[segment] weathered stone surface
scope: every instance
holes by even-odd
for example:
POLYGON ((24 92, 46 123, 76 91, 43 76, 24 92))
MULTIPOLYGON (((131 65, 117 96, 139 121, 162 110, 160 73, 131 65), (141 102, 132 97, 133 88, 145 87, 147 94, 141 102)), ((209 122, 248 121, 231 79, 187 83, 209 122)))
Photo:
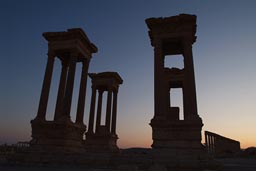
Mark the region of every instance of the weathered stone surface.
POLYGON ((138 167, 135 165, 122 165, 118 167, 118 170, 121 171, 138 171, 138 167))
POLYGON ((148 170, 149 171, 167 171, 167 168, 165 166, 156 164, 151 166, 150 166, 148 170))
POLYGON ((117 152, 120 150, 117 146, 117 141, 118 137, 116 133, 117 108, 117 97, 118 93, 119 85, 123 83, 123 80, 117 72, 103 72, 101 73, 90 73, 89 75, 92 80, 92 91, 90 111, 88 132, 86 134, 85 147, 87 151, 102 152, 107 152, 105 151, 113 152, 117 152), (107 102, 105 120, 105 125, 101 125, 102 97, 104 92, 107 92, 107 102), (96 119, 96 125, 94 125, 95 121, 95 115, 96 93, 98 92, 97 114, 96 119))
POLYGON ((196 92, 194 70, 192 50, 192 45, 196 40, 196 16, 194 15, 180 14, 182 15, 164 18, 150 18, 146 20, 147 25, 149 29, 149 35, 151 40, 151 44, 154 48, 154 81, 155 111, 154 116, 150 123, 153 131, 153 144, 152 144, 154 160, 160 163, 168 163, 168 165, 173 167, 183 162, 185 163, 182 164, 191 166, 195 165, 199 166, 200 161, 205 157, 205 152, 201 143, 201 130, 203 125, 202 120, 199 116, 197 111, 196 92), (170 105, 170 94, 174 88, 182 88, 183 94, 184 121, 179 118, 179 108, 170 105), (171 68, 165 67, 164 60, 167 55, 171 58, 174 55, 182 55, 184 59, 184 68, 171 68))
POLYGON ((32 139, 30 143, 30 152, 40 153, 43 152, 53 153, 58 152, 79 153, 83 152, 83 137, 86 130, 86 126, 83 123, 84 112, 88 69, 90 60, 92 57, 92 53, 97 52, 97 47, 90 42, 83 30, 78 28, 79 29, 69 29, 63 32, 49 32, 42 34, 48 42, 48 60, 38 109, 37 117, 31 121, 32 131, 32 139), (57 57, 61 62, 62 68, 61 73, 54 117, 54 121, 46 121, 46 114, 51 82, 53 70, 54 70, 54 61, 57 57), (82 71, 80 83, 79 96, 77 108, 77 115, 75 123, 71 121, 70 116, 74 83, 76 64, 82 62, 82 71))

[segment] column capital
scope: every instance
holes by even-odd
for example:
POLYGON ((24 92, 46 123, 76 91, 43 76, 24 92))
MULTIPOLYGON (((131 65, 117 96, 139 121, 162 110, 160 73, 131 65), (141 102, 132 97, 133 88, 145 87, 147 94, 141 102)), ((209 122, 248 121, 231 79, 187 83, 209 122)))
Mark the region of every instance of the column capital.
POLYGON ((158 38, 155 38, 153 42, 154 49, 161 48, 162 48, 162 43, 163 45, 162 39, 158 38))
POLYGON ((184 48, 187 47, 191 47, 191 49, 194 42, 194 39, 190 36, 184 36, 182 39, 182 43, 184 48))
POLYGON ((81 61, 83 65, 83 67, 87 67, 90 61, 91 60, 87 58, 83 58, 81 61))
POLYGON ((94 91, 97 90, 97 86, 96 85, 92 85, 91 87, 93 91, 94 89, 94 91))
POLYGON ((69 54, 70 57, 78 57, 78 55, 79 55, 77 51, 71 51, 69 54))
POLYGON ((120 87, 118 85, 116 89, 113 89, 113 93, 116 94, 118 94, 119 90, 118 88, 120 87))
POLYGON ((110 85, 107 87, 107 91, 109 92, 113 92, 114 91, 114 87, 110 85))
POLYGON ((56 53, 52 50, 49 50, 47 54, 48 58, 55 58, 56 57, 56 53))
POLYGON ((99 93, 99 94, 103 94, 104 90, 102 89, 97 89, 99 93))
POLYGON ((62 67, 68 67, 69 65, 69 60, 62 58, 61 61, 62 67))

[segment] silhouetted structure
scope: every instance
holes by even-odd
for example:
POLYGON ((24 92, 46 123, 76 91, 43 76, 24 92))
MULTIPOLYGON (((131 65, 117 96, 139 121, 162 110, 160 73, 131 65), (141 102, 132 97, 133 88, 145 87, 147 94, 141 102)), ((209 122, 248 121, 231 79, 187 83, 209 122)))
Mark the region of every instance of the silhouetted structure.
POLYGON ((117 107, 117 97, 118 93, 119 85, 123 83, 123 80, 117 72, 104 72, 100 73, 90 73, 89 75, 92 80, 92 91, 90 111, 89 120, 89 126, 87 134, 86 132, 86 137, 85 146, 87 150, 98 151, 117 151, 118 149, 116 142, 117 142, 118 137, 116 133, 116 129, 117 107), (105 125, 101 125, 102 101, 104 91, 108 92, 107 93, 107 101, 106 112, 105 125), (94 126, 95 120, 95 112, 96 94, 98 92, 97 114, 96 121, 96 126, 94 126))
POLYGON ((192 45, 196 40, 196 16, 194 15, 180 14, 182 15, 164 18, 150 18, 146 20, 147 25, 149 29, 149 36, 151 40, 151 44, 154 48, 154 105, 155 112, 150 124, 153 130, 153 141, 152 148, 158 151, 158 155, 162 155, 163 160, 169 160, 171 154, 177 160, 199 160, 202 151, 201 136, 202 121, 197 112, 196 91, 194 74, 194 70, 192 50, 192 45), (179 119, 179 107, 170 106, 170 94, 174 88, 181 88, 183 92, 184 120, 179 119), (184 69, 172 68, 166 68, 164 62, 165 58, 167 55, 171 57, 174 55, 182 55, 184 59, 184 69))
POLYGON ((97 52, 97 47, 91 43, 82 29, 69 29, 65 32, 47 32, 43 34, 44 38, 48 41, 48 59, 43 84, 38 111, 36 118, 31 121, 32 133, 31 148, 36 151, 46 151, 51 150, 52 152, 56 151, 67 152, 81 152, 83 137, 86 127, 83 123, 84 110, 86 91, 87 79, 87 75, 89 64, 92 54, 97 52), (61 60, 62 66, 57 99, 54 117, 54 121, 46 121, 45 117, 50 89, 52 75, 54 67, 54 61, 56 57, 61 60), (77 114, 75 123, 71 121, 70 114, 76 66, 78 62, 82 62, 82 71, 80 85, 79 96, 77 108, 77 114))
MULTIPOLYGON (((90 73, 89 75, 92 81, 92 91, 89 117, 88 132, 83 122, 88 71, 89 63, 93 53, 97 52, 96 46, 91 43, 84 32, 80 29, 69 29, 65 32, 49 32, 42 34, 48 42, 48 58, 38 111, 36 118, 31 121, 32 129, 32 138, 30 145, 26 144, 25 148, 29 150, 18 153, 10 158, 12 161, 48 163, 77 163, 94 168, 101 166, 122 170, 136 170, 138 165, 143 170, 203 170, 207 165, 206 152, 201 143, 201 130, 203 125, 202 121, 197 112, 196 91, 193 60, 192 49, 192 45, 196 40, 196 15, 180 14, 182 15, 164 18, 150 18, 146 20, 152 45, 154 49, 154 105, 155 112, 150 124, 153 131, 153 140, 152 149, 145 149, 135 148, 123 150, 118 154, 119 150, 117 143, 118 136, 116 132, 117 106, 118 89, 123 80, 117 72, 90 73), (53 122, 45 119, 55 56, 61 60, 62 66, 54 118, 53 122), (82 62, 82 69, 76 119, 73 123, 70 118, 70 113, 76 67, 77 62, 82 62), (181 88, 183 92, 184 120, 180 119, 179 107, 171 106, 170 94, 174 88, 181 88), (164 62, 166 55, 171 57, 174 55, 182 55, 184 60, 184 68, 166 68, 164 62), (105 124, 102 124, 102 104, 104 92, 107 92, 105 124), (86 139, 82 138, 85 134, 86 139)), ((239 142, 211 133, 206 132, 206 145, 209 152, 219 152, 228 149, 236 150, 240 149, 239 142)))
POLYGON ((224 137, 215 133, 209 132, 210 131, 205 131, 205 143, 207 150, 208 154, 209 154, 216 157, 227 157, 225 156, 231 157, 231 156, 240 152, 240 142, 229 138, 224 137))

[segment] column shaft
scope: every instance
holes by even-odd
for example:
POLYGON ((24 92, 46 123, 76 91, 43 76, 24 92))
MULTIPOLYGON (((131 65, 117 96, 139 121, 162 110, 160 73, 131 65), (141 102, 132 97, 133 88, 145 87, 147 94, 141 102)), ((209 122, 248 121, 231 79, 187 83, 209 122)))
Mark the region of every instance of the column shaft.
POLYGON ((116 134, 116 125, 117 111, 117 91, 114 91, 113 103, 112 112, 112 122, 111 129, 111 133, 116 134))
POLYGON ((110 133, 110 129, 111 115, 111 111, 112 97, 112 91, 110 88, 108 91, 107 101, 106 116, 106 120, 105 124, 107 128, 107 129, 110 133))
POLYGON ((206 131, 205 134, 205 144, 207 151, 208 152, 209 152, 209 148, 208 139, 208 135, 206 131))
POLYGON ((63 113, 65 117, 70 118, 70 113, 72 100, 73 90, 75 76, 76 64, 76 57, 74 57, 70 56, 70 61, 68 75, 67 79, 65 95, 64 100, 64 107, 63 105, 64 110, 63 113))
POLYGON ((95 108, 96 94, 96 89, 93 85, 92 90, 91 101, 90 108, 89 123, 88 133, 93 133, 94 123, 95 108))
POLYGON ((164 113, 167 107, 165 103, 166 101, 165 96, 166 98, 166 87, 164 84, 164 79, 163 81, 164 75, 163 68, 164 70, 164 56, 162 48, 162 43, 161 41, 157 41, 155 42, 154 53, 154 102, 155 100, 154 106, 155 112, 154 117, 157 116, 164 115, 164 113))
POLYGON ((213 142, 214 144, 213 140, 213 136, 211 135, 210 139, 211 143, 211 153, 213 156, 213 142))
POLYGON ((60 79, 59 84, 57 99, 55 110, 54 120, 57 120, 61 115, 63 104, 64 95, 65 91, 67 75, 68 65, 66 60, 65 62, 63 58, 62 65, 62 67, 60 79))
POLYGON ((85 103, 86 94, 87 80, 87 75, 88 71, 89 61, 87 61, 87 60, 83 62, 81 77, 80 84, 79 96, 78 101, 77 112, 76 119, 76 123, 81 124, 83 124, 84 111, 85 103))
POLYGON ((218 137, 214 136, 214 140, 213 149, 214 156, 216 153, 216 138, 218 137))
POLYGON ((51 82, 53 70, 54 64, 54 59, 55 55, 54 54, 49 52, 48 55, 47 64, 46 68, 45 73, 43 84, 41 92, 40 100, 37 114, 36 119, 43 120, 45 120, 46 113, 48 101, 50 89, 51 82))
POLYGON ((99 90, 99 95, 98 102, 97 111, 96 126, 96 132, 100 131, 99 130, 100 125, 101 123, 101 119, 102 105, 102 99, 103 91, 99 90))
POLYGON ((192 43, 189 41, 184 41, 184 49, 183 51, 185 71, 185 81, 184 90, 185 96, 184 107, 185 111, 184 118, 190 118, 192 114, 192 116, 196 116, 198 115, 197 110, 196 88, 195 84, 194 67, 193 60, 192 47, 192 43))

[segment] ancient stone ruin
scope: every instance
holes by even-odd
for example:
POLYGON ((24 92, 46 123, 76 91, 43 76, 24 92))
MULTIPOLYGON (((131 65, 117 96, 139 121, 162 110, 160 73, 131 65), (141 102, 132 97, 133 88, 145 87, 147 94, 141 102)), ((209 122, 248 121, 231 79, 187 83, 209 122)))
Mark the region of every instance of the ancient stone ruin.
MULTIPOLYGON (((167 151, 169 155, 173 156, 177 160, 189 159, 190 160, 197 160, 201 157, 203 148, 201 142, 201 129, 203 125, 202 121, 198 114, 197 109, 196 92, 193 61, 192 48, 193 43, 196 41, 196 16, 192 15, 180 14, 182 15, 165 18, 150 18, 146 20, 147 25, 149 29, 149 36, 151 40, 151 44, 154 48, 154 89, 155 107, 154 116, 150 124, 152 126, 153 134, 153 141, 152 148, 158 151, 159 155, 161 155, 167 151), (183 94, 184 120, 179 119, 179 107, 170 106, 170 94, 174 88, 182 88, 183 94), (182 55, 184 60, 184 68, 182 69, 165 67, 164 61, 166 56, 171 57, 178 54, 182 55)), ((162 157, 166 158, 167 154, 162 157)))
POLYGON ((49 150, 54 151, 59 151, 80 152, 82 148, 83 137, 86 130, 86 127, 83 122, 85 101, 87 81, 87 74, 90 60, 92 57, 92 53, 97 53, 97 47, 91 43, 85 33, 80 29, 69 29, 65 32, 48 32, 43 34, 44 38, 48 41, 48 58, 39 105, 38 112, 36 118, 31 121, 32 133, 31 148, 37 151, 45 151, 49 150), (58 92, 54 117, 54 121, 48 121, 45 119, 48 100, 50 89, 52 75, 54 67, 54 61, 57 57, 61 61, 62 65, 58 92), (77 107, 76 121, 72 122, 70 118, 70 114, 76 66, 78 62, 82 62, 82 71, 80 84, 79 97, 77 107))
POLYGON ((90 111, 88 132, 86 133, 86 137, 85 146, 87 150, 98 151, 118 151, 117 143, 116 142, 118 138, 116 131, 117 104, 117 98, 119 86, 123 81, 117 72, 105 72, 101 73, 90 73, 89 75, 92 80, 92 91, 90 111), (107 101, 106 112, 105 125, 101 125, 102 98, 104 91, 107 91, 107 101), (96 121, 96 126, 94 126, 95 118, 95 110, 96 94, 98 92, 97 114, 96 121))
POLYGON ((240 142, 226 137, 224 137, 215 133, 207 131, 205 131, 205 143, 207 150, 208 154, 215 157, 231 157, 238 154, 241 151, 240 146, 240 142))
POLYGON ((123 81, 119 74, 115 72, 90 73, 89 75, 92 80, 92 91, 90 111, 88 131, 86 133, 86 125, 83 123, 87 81, 89 63, 93 53, 97 53, 97 47, 91 43, 82 29, 69 29, 65 32, 48 32, 43 34, 44 38, 48 41, 48 58, 38 111, 36 118, 31 121, 32 131, 32 139, 30 142, 30 151, 39 152, 83 153, 87 151, 101 151, 116 152, 120 149, 117 146, 117 141, 118 137, 116 133, 117 103, 117 97, 119 86, 123 81), (52 75, 54 67, 54 58, 61 60, 62 68, 60 77, 59 86, 54 117, 54 121, 48 121, 45 119, 50 88, 52 75), (82 70, 80 83, 79 96, 77 107, 77 113, 75 122, 71 121, 70 116, 71 107, 76 65, 76 64, 80 62, 82 63, 82 70), (101 124, 102 98, 105 90, 108 94, 107 99, 105 126, 101 124), (97 91, 99 96, 98 95, 96 126, 94 126, 96 95, 97 91), (86 139, 84 140, 84 135, 86 135, 86 139))
POLYGON ((32 139, 30 142, 29 150, 24 154, 17 155, 16 160, 24 161, 25 158, 28 162, 71 163, 76 163, 95 166, 104 165, 115 168, 119 167, 131 170, 131 166, 152 170, 166 170, 166 168, 201 168, 205 167, 208 160, 207 155, 207 151, 211 154, 218 154, 228 149, 235 152, 241 148, 239 142, 226 138, 210 132, 206 132, 206 149, 201 143, 201 132, 203 124, 197 110, 196 87, 195 82, 192 46, 196 39, 196 15, 180 14, 182 15, 164 18, 152 18, 146 19, 146 23, 149 29, 149 35, 154 51, 154 115, 150 123, 152 130, 152 138, 153 140, 152 149, 132 149, 120 150, 117 145, 118 136, 116 131, 117 113, 117 100, 119 87, 123 82, 121 76, 116 72, 87 73, 92 54, 97 52, 97 47, 92 44, 82 29, 71 29, 61 32, 48 32, 43 34, 44 38, 48 41, 48 58, 39 105, 38 112, 35 119, 31 120, 32 132, 32 139), (51 82, 55 59, 60 59, 62 66, 54 116, 54 120, 50 121, 46 120, 46 114, 51 82), (82 63, 82 69, 76 117, 75 121, 71 120, 70 115, 75 74, 77 63, 82 63), (91 79, 92 87, 88 127, 83 123, 84 115, 87 80, 88 74, 91 79), (182 89, 183 105, 184 110, 182 119, 179 107, 172 106, 170 96, 173 90, 178 88, 182 89), (184 61, 184 68, 169 68, 165 66, 165 58, 172 58, 173 55, 179 55, 184 61), (102 103, 105 93, 107 94, 106 113, 102 113, 102 103), (101 121, 105 116, 104 125, 101 121))

